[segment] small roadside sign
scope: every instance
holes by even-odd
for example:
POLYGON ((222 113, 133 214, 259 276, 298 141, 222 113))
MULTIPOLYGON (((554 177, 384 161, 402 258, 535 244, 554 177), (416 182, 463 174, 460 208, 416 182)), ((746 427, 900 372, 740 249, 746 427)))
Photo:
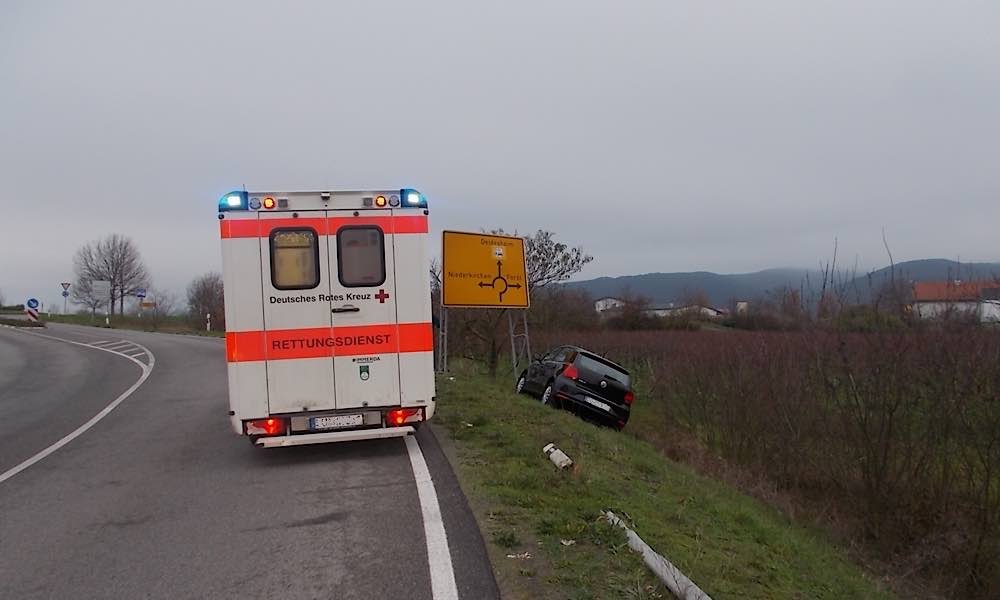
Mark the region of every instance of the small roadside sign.
POLYGON ((109 281, 103 280, 95 280, 91 282, 91 290, 94 298, 102 301, 102 305, 110 300, 111 284, 109 281))
POLYGON ((25 303, 25 307, 24 311, 30 321, 34 322, 38 322, 38 315, 39 301, 34 298, 29 298, 25 303))
POLYGON ((140 299, 142 299, 146 297, 147 293, 145 288, 137 288, 135 292, 135 296, 140 299))
POLYGON ((64 291, 68 291, 72 284, 69 282, 62 282, 61 285, 64 291))
POLYGON ((529 297, 527 285, 525 251, 523 238, 479 233, 444 231, 442 242, 442 306, 448 307, 493 308, 511 308, 524 309, 529 307, 529 297))
POLYGON ((69 290, 63 290, 61 294, 62 294, 62 297, 66 298, 71 294, 67 291, 69 290))

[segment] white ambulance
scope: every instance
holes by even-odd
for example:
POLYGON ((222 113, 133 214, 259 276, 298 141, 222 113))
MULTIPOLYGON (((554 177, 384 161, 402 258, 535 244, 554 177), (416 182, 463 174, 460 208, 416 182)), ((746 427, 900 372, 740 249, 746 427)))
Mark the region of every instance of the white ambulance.
POLYGON ((233 192, 220 198, 219 213, 224 287, 230 416, 233 428, 259 446, 272 447, 403 436, 414 432, 416 425, 433 417, 435 402, 430 286, 426 250, 428 223, 427 199, 414 189, 374 191, 284 192, 233 192))

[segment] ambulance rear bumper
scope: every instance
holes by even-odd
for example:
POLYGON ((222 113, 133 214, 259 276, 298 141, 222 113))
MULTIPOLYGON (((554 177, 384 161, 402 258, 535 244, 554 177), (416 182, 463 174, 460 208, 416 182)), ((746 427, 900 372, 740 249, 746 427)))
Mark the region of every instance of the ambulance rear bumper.
POLYGON ((261 437, 254 441, 257 446, 267 448, 295 446, 336 442, 366 440, 402 437, 415 433, 415 429, 410 426, 399 427, 346 431, 326 432, 283 436, 261 437))

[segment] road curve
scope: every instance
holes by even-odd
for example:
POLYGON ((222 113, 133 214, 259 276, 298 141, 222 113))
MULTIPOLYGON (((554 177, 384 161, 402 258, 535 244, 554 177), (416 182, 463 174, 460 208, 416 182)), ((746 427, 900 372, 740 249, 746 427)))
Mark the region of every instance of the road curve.
MULTIPOLYGON (((148 360, 122 340, 134 342, 155 355, 155 365, 146 381, 90 429, 47 457, 0 484, 0 582, 10 598, 359 598, 433 599, 422 508, 405 442, 395 439, 269 450, 257 449, 231 432, 228 425, 224 349, 220 340, 68 326, 49 326, 44 335, 120 349, 148 360)), ((0 407, 9 418, 0 422, 0 473, 24 461, 87 421, 136 382, 143 370, 125 357, 0 327, 0 407)), ((416 437, 438 497, 458 598, 479 600, 499 597, 480 534, 451 470, 430 431, 424 427, 416 437)))

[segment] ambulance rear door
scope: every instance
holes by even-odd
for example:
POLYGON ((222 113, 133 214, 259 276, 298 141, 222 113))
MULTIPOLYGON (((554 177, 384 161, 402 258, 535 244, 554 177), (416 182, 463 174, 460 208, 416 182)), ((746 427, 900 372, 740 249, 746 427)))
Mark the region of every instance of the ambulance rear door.
POLYGON ((329 299, 331 277, 328 259, 328 247, 332 244, 324 211, 306 211, 298 213, 278 211, 259 214, 265 334, 264 338, 266 363, 269 412, 273 414, 336 409, 334 368, 332 362, 333 348, 331 310, 329 299))
POLYGON ((333 339, 334 376, 338 409, 400 405, 399 357, 399 332, 396 307, 393 220, 389 211, 360 210, 328 211, 330 283, 333 339))

